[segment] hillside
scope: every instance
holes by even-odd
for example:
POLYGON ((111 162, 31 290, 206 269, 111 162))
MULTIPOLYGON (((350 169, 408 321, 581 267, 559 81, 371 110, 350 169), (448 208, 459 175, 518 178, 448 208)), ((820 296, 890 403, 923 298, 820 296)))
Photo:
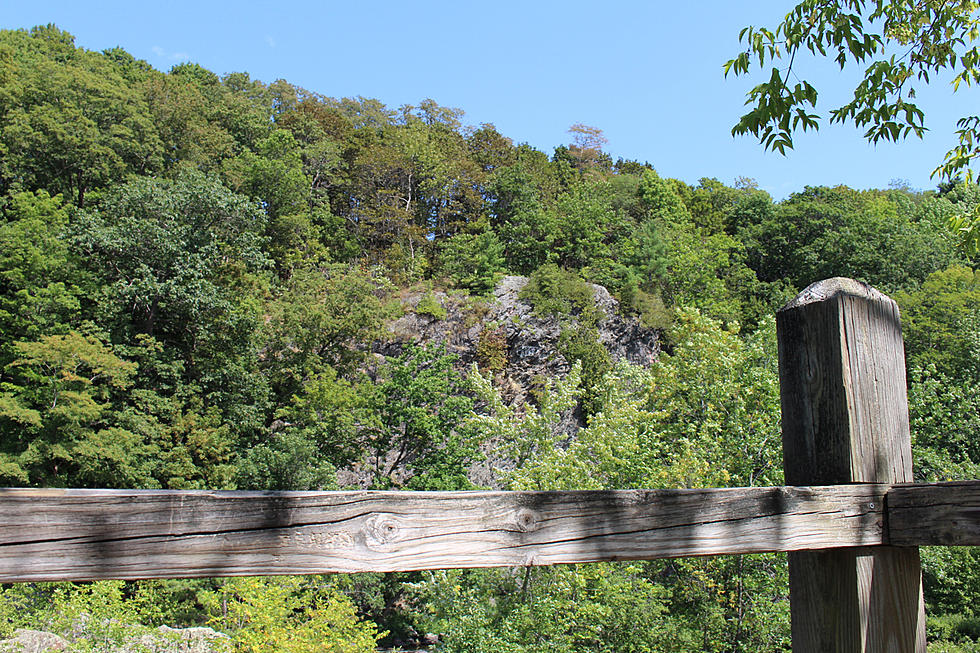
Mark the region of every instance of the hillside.
MULTIPOLYGON (((749 179, 687 183, 604 151, 598 129, 574 125, 569 142, 548 153, 513 141, 489 124, 465 125, 463 112, 428 100, 394 109, 367 98, 333 98, 279 80, 268 84, 239 72, 221 76, 189 62, 161 72, 119 49, 89 52, 56 26, 0 32, 0 482, 5 486, 242 489, 585 489, 779 484, 782 477, 773 313, 810 281, 839 275, 862 279, 895 297, 903 309, 917 478, 928 480, 977 477, 980 467, 980 277, 947 228, 950 217, 980 203, 975 186, 948 183, 934 190, 807 187, 777 202, 749 179)), ((0 590, 0 636, 20 627, 68 634, 82 614, 99 616, 93 623, 215 627, 243 651, 280 650, 282 642, 349 641, 351 651, 422 643, 425 633, 439 634, 438 651, 780 651, 789 645, 786 560, 770 556, 396 575, 8 586, 0 590)), ((932 637, 955 650, 976 649, 980 563, 971 549, 923 553, 932 637)))

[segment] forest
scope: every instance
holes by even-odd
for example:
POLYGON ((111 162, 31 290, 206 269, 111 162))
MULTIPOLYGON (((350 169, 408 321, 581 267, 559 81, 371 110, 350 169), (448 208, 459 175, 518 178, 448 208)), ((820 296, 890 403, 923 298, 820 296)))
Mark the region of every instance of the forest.
MULTIPOLYGON (((658 488, 779 485, 782 481, 774 313, 812 281, 842 275, 866 281, 896 299, 903 317, 916 480, 980 479, 980 275, 949 229, 950 219, 980 206, 977 187, 954 181, 920 191, 897 179, 887 190, 808 186, 777 202, 750 178, 692 184, 660 176, 653 164, 613 157, 598 127, 571 125, 568 142, 549 153, 513 141, 490 124, 467 125, 462 111, 427 100, 394 109, 369 98, 333 98, 281 81, 265 82, 184 62, 163 73, 119 48, 96 52, 77 47, 72 35, 52 25, 0 33, 0 487, 298 490, 361 488, 414 490, 658 488), (549 353, 565 372, 518 383, 523 357, 510 336, 525 325, 491 320, 500 282, 518 276, 529 322, 548 324, 558 335, 549 353), (471 354, 446 341, 399 341, 391 325, 408 314, 426 325, 456 319, 476 336, 471 354), (599 334, 614 317, 655 339, 657 354, 640 363, 613 355, 599 334), (615 299, 615 317, 598 307, 599 286, 615 299)), ((532 568, 322 576, 8 585, 0 587, 0 638, 22 627, 58 633, 78 651, 100 651, 157 626, 208 626, 227 635, 228 650, 363 652, 420 648, 442 652, 773 652, 790 650, 786 556, 768 554, 532 568)), ((925 549, 923 562, 930 652, 980 651, 980 554, 969 548, 925 549)))

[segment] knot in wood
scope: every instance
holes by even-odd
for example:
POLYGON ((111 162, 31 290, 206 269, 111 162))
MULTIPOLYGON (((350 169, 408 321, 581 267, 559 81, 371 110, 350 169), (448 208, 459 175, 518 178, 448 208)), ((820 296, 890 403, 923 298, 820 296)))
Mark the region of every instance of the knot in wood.
POLYGON ((530 532, 536 529, 537 525, 537 520, 533 511, 526 509, 521 509, 516 513, 515 520, 516 528, 518 532, 530 532))
POLYGON ((367 519, 365 526, 365 537, 366 545, 370 548, 375 548, 384 547, 398 540, 400 535, 400 526, 395 518, 390 515, 380 514, 376 514, 367 519))

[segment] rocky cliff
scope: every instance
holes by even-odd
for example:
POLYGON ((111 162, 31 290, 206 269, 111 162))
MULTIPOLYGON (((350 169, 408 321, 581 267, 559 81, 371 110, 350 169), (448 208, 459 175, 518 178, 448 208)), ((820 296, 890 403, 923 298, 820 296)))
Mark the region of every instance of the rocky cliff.
MULTIPOLYGON (((484 300, 457 294, 434 291, 412 291, 403 293, 401 299, 406 313, 389 325, 392 339, 375 347, 379 355, 397 355, 407 343, 445 343, 449 351, 459 356, 461 366, 468 367, 474 362, 492 371, 505 399, 512 403, 524 402, 537 383, 567 374, 571 364, 560 352, 559 342, 563 329, 575 324, 575 317, 539 316, 518 295, 528 281, 527 277, 505 276, 498 284, 492 297, 484 300)), ((621 316, 618 303, 603 286, 593 285, 593 298, 599 317, 597 326, 599 339, 615 362, 625 361, 647 367, 660 353, 660 340, 656 331, 641 326, 638 318, 621 316)))

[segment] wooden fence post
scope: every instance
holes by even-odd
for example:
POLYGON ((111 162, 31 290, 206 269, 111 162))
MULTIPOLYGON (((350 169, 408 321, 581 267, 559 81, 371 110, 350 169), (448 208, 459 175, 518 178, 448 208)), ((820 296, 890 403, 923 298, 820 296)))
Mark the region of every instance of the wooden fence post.
MULTIPOLYGON (((904 354, 898 307, 894 301, 869 286, 850 279, 836 278, 814 283, 777 313, 785 477, 787 485, 814 485, 912 482, 912 471, 904 354)), ((925 653, 925 622, 918 548, 883 547, 789 552, 790 588, 793 648, 795 653, 906 653, 925 653)))

